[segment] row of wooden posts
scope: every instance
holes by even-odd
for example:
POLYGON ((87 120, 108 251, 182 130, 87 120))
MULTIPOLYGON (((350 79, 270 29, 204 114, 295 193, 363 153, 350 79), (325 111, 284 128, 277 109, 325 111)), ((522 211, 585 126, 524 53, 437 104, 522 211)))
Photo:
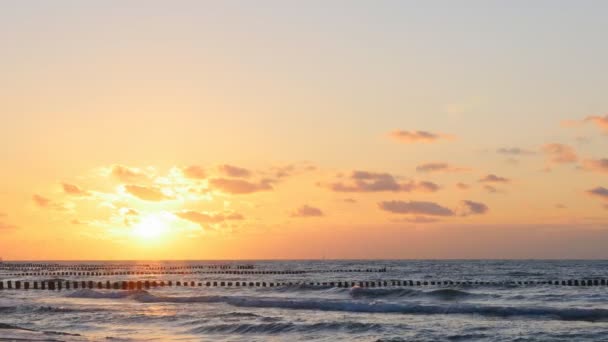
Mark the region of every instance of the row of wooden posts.
POLYGON ((90 289, 138 290, 169 286, 196 287, 264 287, 296 286, 329 287, 349 288, 357 286, 362 287, 379 287, 436 286, 458 286, 481 285, 544 285, 567 286, 607 286, 607 279, 570 279, 568 280, 540 281, 518 281, 496 282, 472 281, 452 281, 448 280, 442 281, 389 280, 381 281, 349 281, 327 282, 287 282, 233 281, 207 281, 203 282, 187 281, 158 281, 154 280, 136 281, 108 281, 104 282, 84 281, 56 281, 52 280, 36 281, 0 281, 0 290, 27 290, 31 289, 35 290, 90 289))
POLYGON ((115 264, 107 265, 85 264, 68 264, 64 265, 58 264, 38 264, 34 263, 16 264, 2 263, 0 266, 0 270, 32 270, 36 269, 55 270, 107 270, 139 268, 157 270, 169 270, 192 269, 235 269, 239 270, 254 269, 255 265, 191 265, 169 266, 165 266, 142 264, 115 264))
POLYGON ((1 276, 27 277, 28 276, 104 276, 127 275, 158 275, 177 274, 181 275, 196 274, 223 274, 246 275, 266 275, 271 274, 280 275, 318 273, 360 273, 387 272, 386 268, 380 269, 346 269, 324 270, 260 270, 248 271, 238 270, 216 271, 128 271, 106 272, 82 272, 78 271, 46 272, 31 272, 11 273, 1 274, 1 276))

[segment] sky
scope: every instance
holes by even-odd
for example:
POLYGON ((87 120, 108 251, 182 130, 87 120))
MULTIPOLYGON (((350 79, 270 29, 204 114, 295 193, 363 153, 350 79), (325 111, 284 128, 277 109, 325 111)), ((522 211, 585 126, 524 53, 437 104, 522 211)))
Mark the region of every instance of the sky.
POLYGON ((608 103, 605 84, 608 76, 607 1, 128 1, 20 1, 0 0, 0 231, 0 256, 6 260, 156 259, 481 258, 608 258, 608 103))

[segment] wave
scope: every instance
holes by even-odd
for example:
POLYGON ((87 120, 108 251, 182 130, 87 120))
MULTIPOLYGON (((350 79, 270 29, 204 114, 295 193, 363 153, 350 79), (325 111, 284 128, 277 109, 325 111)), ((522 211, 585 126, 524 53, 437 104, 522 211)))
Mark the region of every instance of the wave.
POLYGON ((461 303, 439 304, 395 303, 321 299, 299 299, 264 297, 234 296, 186 296, 182 297, 166 296, 156 296, 146 291, 104 292, 99 292, 92 290, 83 291, 72 293, 69 297, 102 298, 127 298, 144 303, 225 303, 236 307, 257 308, 274 308, 300 310, 306 310, 369 313, 392 313, 430 315, 439 314, 445 315, 454 314, 472 314, 497 317, 541 317, 560 320, 599 321, 608 321, 608 309, 568 308, 560 308, 540 306, 505 306, 461 303))
POLYGON ((473 297, 481 297, 488 296, 485 294, 474 293, 453 289, 440 289, 429 291, 425 291, 412 289, 394 288, 382 288, 378 289, 354 287, 350 289, 349 293, 352 298, 388 298, 411 297, 428 297, 442 300, 453 301, 473 297))
POLYGON ((208 325, 195 328, 190 331, 192 333, 201 334, 275 334, 301 332, 310 333, 324 331, 342 331, 350 333, 362 333, 372 331, 379 331, 383 329, 382 325, 378 323, 342 322, 323 322, 319 323, 306 324, 284 323, 274 323, 252 324, 247 323, 231 324, 226 324, 208 325))

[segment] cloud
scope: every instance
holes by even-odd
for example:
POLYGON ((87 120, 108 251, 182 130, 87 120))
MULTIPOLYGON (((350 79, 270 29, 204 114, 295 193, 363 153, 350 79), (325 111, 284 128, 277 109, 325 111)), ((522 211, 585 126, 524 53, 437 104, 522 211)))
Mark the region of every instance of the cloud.
POLYGON ((516 147, 512 147, 510 148, 500 148, 496 150, 496 153, 506 155, 518 155, 516 156, 532 155, 536 154, 536 152, 531 150, 524 149, 516 147))
POLYGON ((551 162, 559 164, 573 163, 579 160, 575 150, 571 147, 567 145, 556 143, 550 143, 542 146, 542 151, 547 155, 551 162))
POLYGON ((175 215, 185 220, 187 220, 200 225, 203 228, 211 224, 216 224, 221 223, 226 221, 237 220, 243 220, 244 218, 241 214, 235 213, 214 213, 191 211, 182 211, 175 213, 175 215))
POLYGON ((119 213, 124 216, 138 216, 139 214, 140 213, 136 210, 131 208, 129 208, 124 207, 119 209, 119 213))
POLYGON ((231 177, 243 178, 247 178, 251 176, 251 172, 247 169, 231 165, 225 164, 218 166, 218 170, 225 175, 231 177))
POLYGON ((40 195, 36 194, 32 196, 32 200, 36 203, 35 204, 42 208, 46 208, 50 206, 52 202, 51 201, 51 200, 40 195))
POLYGON ((460 182, 459 181, 456 185, 457 188, 461 190, 468 190, 470 187, 470 185, 460 182))
POLYGON ((196 165, 192 165, 182 169, 182 173, 183 173, 185 177, 192 179, 204 179, 206 178, 206 174, 205 170, 201 167, 196 165))
POLYGON ((380 192, 384 191, 401 192, 411 192, 415 191, 426 192, 434 192, 439 190, 439 186, 434 183, 426 181, 417 182, 413 181, 402 182, 398 182, 395 177, 388 173, 379 173, 364 171, 353 171, 350 177, 351 183, 336 182, 328 185, 332 191, 339 192, 380 192))
POLYGON ((32 199, 37 206, 41 208, 49 209, 53 209, 59 211, 64 211, 69 209, 69 203, 68 205, 60 203, 55 202, 50 199, 37 194, 32 195, 32 199))
POLYGON ((584 119, 583 122, 590 122, 594 123, 597 127, 606 132, 608 132, 608 115, 604 115, 606 116, 589 116, 584 119))
POLYGON ((357 200, 352 198, 346 198, 342 200, 345 202, 348 203, 357 203, 357 200))
POLYGON ((158 188, 154 187, 150 187, 135 185, 125 185, 124 188, 127 192, 136 197, 142 200, 151 201, 161 201, 170 199, 172 198, 166 195, 158 188))
POLYGON ((396 130, 389 133, 389 136, 398 141, 404 143, 431 143, 436 142, 441 139, 447 139, 451 137, 445 134, 428 132, 429 131, 420 131, 396 130))
POLYGON ((608 173, 608 158, 603 158, 601 159, 589 159, 584 161, 583 164, 583 168, 587 170, 604 173, 608 173))
POLYGON ((265 179, 257 183, 251 182, 245 180, 237 179, 219 178, 215 178, 210 180, 211 187, 215 188, 225 193, 236 194, 248 194, 261 191, 267 191, 273 189, 272 184, 272 180, 265 179))
POLYGON ((440 172, 450 173, 453 172, 465 172, 470 171, 469 169, 452 166, 447 163, 439 162, 431 162, 429 163, 422 164, 416 167, 416 171, 419 172, 429 173, 440 172))
POLYGON ((473 215, 485 214, 489 209, 484 203, 476 202, 469 200, 464 200, 461 202, 465 208, 465 210, 463 214, 464 216, 473 215))
POLYGON ((510 181, 510 179, 504 177, 498 176, 494 174, 489 174, 484 177, 478 180, 479 182, 486 183, 509 183, 510 181))
POLYGON ((63 190, 66 194, 77 196, 87 196, 89 195, 88 191, 86 191, 75 185, 67 183, 61 183, 63 190))
POLYGON ((394 213, 403 214, 410 214, 434 216, 452 216, 456 214, 450 209, 433 202, 421 201, 384 201, 377 204, 381 210, 382 210, 394 213))
POLYGON ((501 192, 500 190, 493 186, 486 184, 483 187, 485 191, 487 191, 489 193, 497 193, 501 192))
POLYGON ((293 217, 317 217, 324 216, 324 214, 321 209, 307 205, 303 205, 294 211, 291 215, 293 217))
POLYGON ((111 176, 123 182, 133 182, 147 179, 147 176, 140 170, 136 168, 132 168, 121 165, 113 165, 111 169, 111 176))
POLYGON ((588 194, 594 196, 598 197, 604 200, 608 200, 608 189, 600 186, 597 187, 586 191, 588 194))

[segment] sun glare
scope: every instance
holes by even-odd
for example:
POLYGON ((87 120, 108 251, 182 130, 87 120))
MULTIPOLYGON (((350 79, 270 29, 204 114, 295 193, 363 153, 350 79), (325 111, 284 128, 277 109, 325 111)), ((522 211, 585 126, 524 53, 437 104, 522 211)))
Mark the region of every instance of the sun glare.
POLYGON ((143 240, 156 240, 163 236, 167 233, 169 221, 164 217, 160 215, 151 215, 144 218, 132 228, 132 235, 137 238, 143 240))

